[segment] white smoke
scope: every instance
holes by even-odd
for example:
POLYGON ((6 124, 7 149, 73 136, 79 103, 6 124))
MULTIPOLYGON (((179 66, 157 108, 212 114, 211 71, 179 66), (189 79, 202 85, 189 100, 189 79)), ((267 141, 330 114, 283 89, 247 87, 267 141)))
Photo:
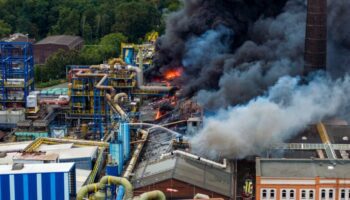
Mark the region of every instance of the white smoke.
POLYGON ((211 157, 222 156, 232 158, 232 157, 241 158, 251 155, 257 155, 268 148, 273 144, 280 143, 290 138, 310 124, 316 123, 325 118, 344 112, 349 105, 350 95, 350 76, 340 79, 332 80, 328 77, 323 75, 317 75, 307 84, 300 84, 300 78, 294 78, 287 76, 280 78, 276 84, 269 89, 266 95, 260 96, 252 100, 245 104, 221 110, 214 116, 205 119, 203 128, 192 140, 193 150, 200 154, 204 154, 211 157))

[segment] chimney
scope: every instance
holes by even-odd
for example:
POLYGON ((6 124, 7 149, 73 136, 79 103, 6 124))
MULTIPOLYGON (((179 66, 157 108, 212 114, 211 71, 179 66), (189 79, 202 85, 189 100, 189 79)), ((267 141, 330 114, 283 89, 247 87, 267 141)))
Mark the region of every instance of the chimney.
POLYGON ((319 70, 326 70, 327 56, 327 0, 308 0, 307 7, 307 22, 306 26, 305 47, 305 58, 304 75, 308 75, 311 72, 319 70))

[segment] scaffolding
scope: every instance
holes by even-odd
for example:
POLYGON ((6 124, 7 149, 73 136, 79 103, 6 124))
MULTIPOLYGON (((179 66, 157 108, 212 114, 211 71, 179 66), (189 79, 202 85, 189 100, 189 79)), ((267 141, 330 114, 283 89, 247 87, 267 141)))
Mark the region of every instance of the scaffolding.
POLYGON ((0 42, 0 77, 1 75, 0 84, 0 102, 3 108, 14 107, 25 107, 26 102, 26 98, 30 92, 34 90, 34 64, 32 47, 32 43, 22 42, 0 42))

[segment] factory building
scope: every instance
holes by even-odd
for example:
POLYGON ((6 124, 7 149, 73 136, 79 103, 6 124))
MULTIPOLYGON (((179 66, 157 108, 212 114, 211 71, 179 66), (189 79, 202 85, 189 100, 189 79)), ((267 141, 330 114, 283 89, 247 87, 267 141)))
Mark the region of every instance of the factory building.
POLYGON ((349 160, 310 159, 262 159, 258 158, 256 161, 256 199, 265 200, 324 200, 346 200, 350 199, 350 176, 349 172, 350 164, 349 160))
POLYGON ((27 199, 28 200, 68 200, 75 196, 76 191, 75 184, 75 168, 74 163, 56 163, 52 164, 28 164, 15 166, 9 165, 0 165, 0 183, 1 187, 0 194, 0 199, 5 200, 27 199))
POLYGON ((206 194, 211 198, 231 199, 233 196, 233 189, 234 187, 232 169, 224 164, 221 165, 217 163, 214 164, 205 162, 205 159, 195 159, 192 157, 186 156, 187 152, 182 155, 174 153, 174 155, 154 162, 146 162, 138 166, 131 181, 135 189, 135 194, 142 194, 142 193, 154 190, 161 190, 170 199, 191 199, 198 193, 206 194))
POLYGON ((49 57, 60 50, 60 49, 68 51, 69 50, 77 50, 82 48, 84 43, 83 39, 82 38, 78 36, 62 35, 55 35, 53 36, 49 36, 38 42, 34 44, 34 52, 35 64, 44 64, 49 57))

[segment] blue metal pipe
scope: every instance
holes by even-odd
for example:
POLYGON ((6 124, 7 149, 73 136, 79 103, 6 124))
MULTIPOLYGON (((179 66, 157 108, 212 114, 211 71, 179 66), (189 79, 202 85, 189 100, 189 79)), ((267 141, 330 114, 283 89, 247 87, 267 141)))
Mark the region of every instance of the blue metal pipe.
POLYGON ((125 193, 125 189, 121 184, 118 188, 116 199, 117 200, 123 200, 123 198, 125 193))

